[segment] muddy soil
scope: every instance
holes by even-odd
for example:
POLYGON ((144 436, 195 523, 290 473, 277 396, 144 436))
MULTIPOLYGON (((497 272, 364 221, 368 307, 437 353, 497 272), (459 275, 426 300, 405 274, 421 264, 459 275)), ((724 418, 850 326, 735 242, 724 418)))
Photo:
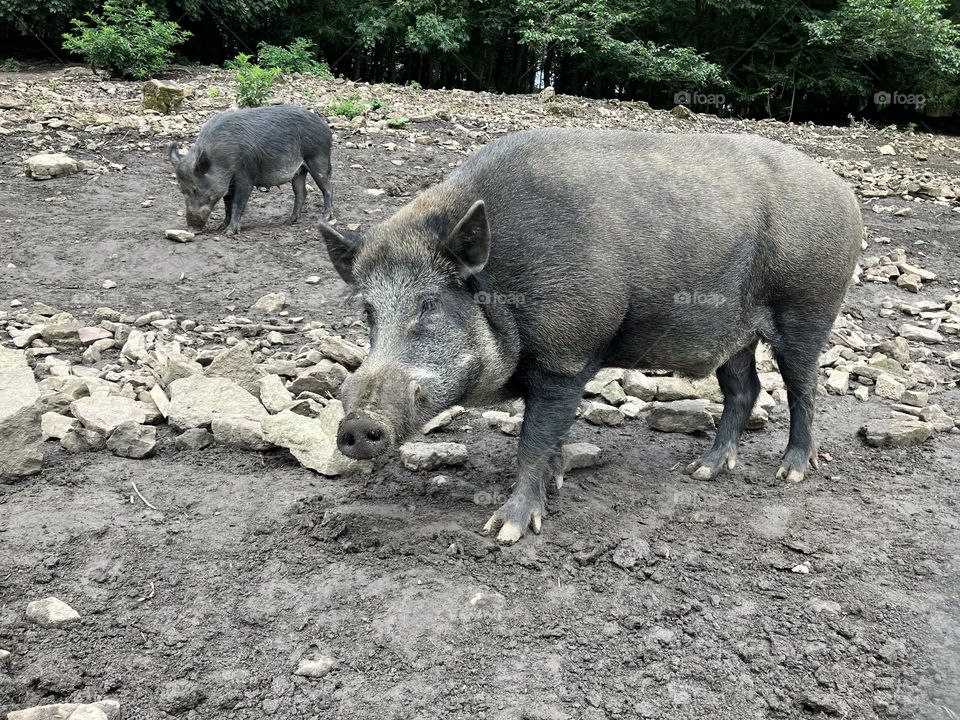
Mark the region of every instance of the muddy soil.
MULTIPOLYGON (((889 404, 873 396, 864 403, 851 396, 820 396, 817 417, 822 469, 795 486, 773 480, 789 428, 786 407, 775 407, 768 429, 746 435, 738 468, 712 482, 693 482, 681 468, 710 445, 711 437, 656 433, 639 420, 611 430, 577 422, 570 438, 603 447, 604 466, 571 473, 552 500, 542 534, 505 548, 477 532, 509 491, 516 441, 488 427, 474 410, 441 437, 467 444, 471 459, 438 490, 431 473, 410 473, 392 455, 366 477, 323 478, 299 466, 286 452, 178 451, 164 426, 158 455, 146 460, 124 460, 105 452, 73 456, 50 442, 42 475, 0 487, 0 647, 13 653, 11 668, 0 672, 0 711, 54 702, 118 699, 127 718, 600 718, 956 718, 960 712, 960 434, 946 433, 916 449, 867 449, 855 434, 866 418, 889 416, 889 404), (66 629, 44 630, 24 618, 26 603, 52 594, 70 603, 83 618, 66 629), (338 666, 320 680, 293 675, 302 657, 335 657, 338 666), (640 560, 628 570, 613 563, 611 550, 635 543, 640 560)), ((36 183, 22 175, 22 159, 35 151, 31 134, 0 135, 0 303, 41 301, 81 317, 104 305, 131 314, 158 309, 207 322, 245 309, 265 292, 285 291, 291 312, 355 335, 360 314, 329 262, 315 225, 320 216, 319 192, 308 196, 308 214, 294 227, 278 224, 294 200, 288 187, 254 195, 239 238, 206 233, 186 245, 164 240, 164 229, 182 226, 181 199, 160 150, 168 137, 108 135, 97 154, 124 169, 36 183)), ((439 143, 400 153, 381 147, 395 137, 339 129, 334 167, 334 202, 339 223, 370 227, 461 161, 464 154, 439 143)), ((947 205, 913 203, 910 218, 870 212, 864 199, 867 229, 893 242, 866 255, 901 247, 941 278, 922 292, 937 300, 960 281, 960 216, 947 205)), ((877 314, 883 296, 917 299, 894 286, 853 287, 846 304, 872 331, 887 325, 877 314)), ((453 123, 482 131, 462 118, 414 123, 416 131, 448 141, 453 123)), ((960 391, 944 386, 936 399, 950 415, 960 416, 960 391)), ((930 150, 930 163, 955 174, 957 163, 930 150)), ((823 128, 822 137, 841 137, 844 129, 823 128)), ((834 144, 821 155, 844 157, 834 144)))

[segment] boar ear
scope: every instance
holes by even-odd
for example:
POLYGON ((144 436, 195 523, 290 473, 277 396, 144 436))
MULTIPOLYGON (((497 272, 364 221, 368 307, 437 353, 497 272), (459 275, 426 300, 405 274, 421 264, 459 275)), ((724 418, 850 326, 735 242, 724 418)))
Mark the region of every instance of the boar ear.
POLYGON ((211 164, 210 158, 204 150, 201 150, 196 157, 195 166, 195 172, 199 175, 204 175, 210 170, 211 164))
POLYGON ((455 226, 442 243, 443 249, 458 267, 461 277, 466 278, 482 270, 487 263, 490 247, 490 234, 483 200, 477 200, 455 226))
POLYGON ((362 244, 362 237, 357 233, 346 231, 342 234, 331 226, 320 221, 319 228, 326 244, 329 256, 335 268, 346 283, 354 285, 353 266, 356 255, 362 244))
POLYGON ((165 156, 174 167, 178 167, 182 159, 177 145, 174 141, 167 144, 165 151, 165 156))

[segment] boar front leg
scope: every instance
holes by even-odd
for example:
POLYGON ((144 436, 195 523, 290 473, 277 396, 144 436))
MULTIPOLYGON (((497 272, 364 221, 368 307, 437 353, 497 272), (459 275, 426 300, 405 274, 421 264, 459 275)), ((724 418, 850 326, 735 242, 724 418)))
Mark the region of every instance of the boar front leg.
POLYGON ((229 220, 226 229, 227 234, 236 234, 240 233, 242 216, 250 196, 253 190, 253 185, 246 181, 237 180, 231 187, 231 199, 229 215, 229 220))
POLYGON ((526 379, 525 412, 519 440, 517 480, 510 498, 491 517, 483 528, 485 535, 499 529, 497 540, 503 543, 514 543, 524 535, 528 527, 536 533, 540 532, 542 521, 546 514, 546 493, 548 481, 558 479, 559 461, 562 441, 574 421, 585 383, 596 372, 596 366, 591 364, 575 377, 567 377, 537 372, 526 379))

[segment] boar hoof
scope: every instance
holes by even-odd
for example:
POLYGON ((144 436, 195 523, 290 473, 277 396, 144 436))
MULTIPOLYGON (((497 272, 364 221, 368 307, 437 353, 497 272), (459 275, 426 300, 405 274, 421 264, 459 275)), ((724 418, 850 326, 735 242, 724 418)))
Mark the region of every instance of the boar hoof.
POLYGON ((776 474, 776 478, 780 480, 784 480, 789 483, 798 483, 804 480, 807 465, 815 469, 819 469, 819 464, 816 450, 806 453, 792 449, 788 449, 784 456, 782 464, 776 474))
POLYGON ((299 219, 300 215, 298 214, 291 213, 283 223, 287 225, 292 225, 296 223, 299 219))
POLYGON ((559 490, 563 488, 564 478, 563 474, 556 474, 554 477, 554 481, 556 489, 559 490))
POLYGON ((736 448, 731 448, 725 451, 716 452, 712 450, 707 452, 703 457, 689 464, 685 470, 693 479, 703 481, 714 479, 725 467, 731 471, 736 465, 737 459, 736 448))
POLYGON ((225 231, 227 235, 239 235, 240 231, 240 225, 231 223, 231 224, 227 226, 226 231, 225 231))
POLYGON ((546 514, 542 506, 538 506, 521 501, 515 503, 512 497, 492 515, 483 528, 483 534, 488 535, 500 527, 497 537, 497 541, 502 544, 514 544, 524 536, 528 527, 536 534, 540 534, 542 523, 542 518, 546 514))

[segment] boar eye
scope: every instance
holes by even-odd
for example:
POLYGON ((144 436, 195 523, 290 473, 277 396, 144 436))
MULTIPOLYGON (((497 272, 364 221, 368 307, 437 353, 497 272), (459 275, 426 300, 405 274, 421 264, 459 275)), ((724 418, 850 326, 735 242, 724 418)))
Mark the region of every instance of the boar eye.
POLYGON ((426 298, 422 301, 420 315, 422 318, 436 310, 438 306, 438 301, 436 297, 431 296, 426 298))

